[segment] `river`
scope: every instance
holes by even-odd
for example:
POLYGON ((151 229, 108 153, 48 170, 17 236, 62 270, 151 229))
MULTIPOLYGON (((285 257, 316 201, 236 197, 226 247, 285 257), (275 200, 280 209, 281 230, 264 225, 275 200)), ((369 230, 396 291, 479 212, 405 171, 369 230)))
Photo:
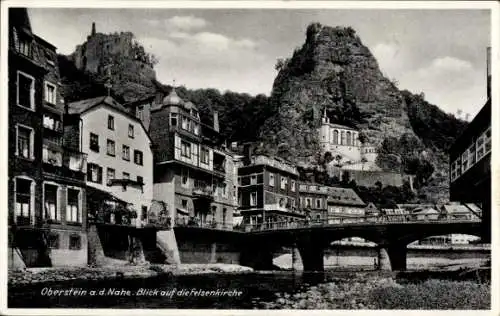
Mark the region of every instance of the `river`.
MULTIPOLYGON (((373 271, 373 260, 376 256, 375 249, 347 249, 334 254, 330 253, 325 256, 325 266, 327 271, 323 274, 305 274, 298 271, 284 271, 258 272, 246 274, 217 274, 170 276, 140 279, 132 279, 97 281, 79 280, 11 287, 8 293, 8 308, 144 308, 237 309, 249 309, 262 308, 262 303, 273 301, 277 292, 286 293, 294 293, 309 288, 314 284, 333 281, 349 283, 353 273, 348 271, 353 269, 369 275, 377 276, 379 272, 373 271), (74 294, 68 296, 69 291, 74 294)), ((463 252, 459 254, 452 251, 430 252, 410 251, 408 255, 408 269, 418 270, 459 263, 479 263, 486 260, 487 252, 463 252)), ((291 254, 284 254, 275 258, 285 266, 291 263, 291 254)))

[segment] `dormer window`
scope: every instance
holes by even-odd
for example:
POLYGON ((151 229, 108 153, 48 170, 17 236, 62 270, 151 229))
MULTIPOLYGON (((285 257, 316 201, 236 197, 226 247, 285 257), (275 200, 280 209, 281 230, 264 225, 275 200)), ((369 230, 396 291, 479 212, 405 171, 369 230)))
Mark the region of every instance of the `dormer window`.
POLYGON ((26 34, 22 32, 20 32, 16 29, 14 28, 13 32, 15 47, 16 51, 26 56, 31 58, 32 56, 32 38, 26 34))

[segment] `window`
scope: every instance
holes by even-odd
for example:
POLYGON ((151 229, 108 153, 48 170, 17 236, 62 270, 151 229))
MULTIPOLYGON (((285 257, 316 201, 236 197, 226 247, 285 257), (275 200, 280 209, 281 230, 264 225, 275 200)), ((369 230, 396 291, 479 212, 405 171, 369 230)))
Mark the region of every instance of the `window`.
POLYGON ((171 113, 170 116, 170 122, 171 126, 177 126, 177 113, 171 113))
POLYGON ((73 234, 74 235, 70 235, 69 249, 72 250, 80 250, 81 248, 81 238, 79 235, 73 234))
POLYGON ((312 200, 311 198, 306 198, 306 208, 311 208, 312 200))
POLYGON ((90 150, 97 152, 99 152, 99 137, 97 134, 91 133, 90 134, 90 139, 89 146, 90 150))
POLYGON ((44 184, 44 218, 55 221, 60 221, 60 214, 57 201, 58 201, 57 195, 58 185, 44 184))
POLYGON ((35 93, 35 81, 33 77, 24 73, 18 71, 17 76, 17 104, 22 107, 27 108, 31 110, 35 110, 35 99, 34 101, 35 93))
POLYGON ((138 106, 136 109, 136 117, 140 120, 142 121, 143 119, 143 106, 138 106))
POLYGON ((32 214, 32 202, 34 198, 32 194, 32 189, 31 189, 33 182, 28 179, 16 178, 15 183, 15 215, 18 223, 20 222, 19 217, 24 218, 31 218, 32 214))
POLYGON ((49 248, 54 249, 58 249, 59 247, 59 234, 55 233, 50 233, 48 237, 48 244, 49 248))
POLYGON ((319 209, 321 208, 321 199, 316 199, 316 208, 319 209))
POLYGON ((131 124, 129 124, 128 129, 128 134, 129 138, 134 138, 134 126, 131 124))
POLYGON ((181 172, 181 182, 182 186, 187 187, 189 186, 189 177, 187 169, 182 169, 181 172))
POLYGON ((184 157, 191 158, 191 144, 187 142, 183 141, 181 141, 181 155, 184 157))
POLYGON ((345 131, 341 131, 341 145, 345 145, 346 143, 346 135, 345 131))
POLYGON ((115 169, 109 168, 107 168, 106 179, 107 184, 110 185, 111 185, 111 182, 114 178, 115 180, 115 169))
POLYGON ((199 135, 200 133, 200 131, 199 124, 195 123, 193 123, 194 129, 194 133, 195 135, 199 135))
POLYGON ((88 163, 87 168, 87 181, 101 184, 102 182, 102 167, 101 167, 98 165, 92 163, 88 163))
POLYGON ((478 162, 482 157, 484 157, 486 153, 485 150, 485 134, 483 134, 477 139, 476 144, 476 158, 478 162))
POLYGON ((32 51, 31 47, 32 39, 25 34, 20 32, 17 31, 19 30, 14 29, 13 31, 15 47, 18 52, 22 54, 31 58, 32 56, 32 51))
POLYGON ((275 177, 273 173, 269 173, 269 185, 274 187, 275 183, 275 177))
POLYGON ((51 130, 57 131, 61 131, 62 129, 62 123, 60 120, 46 114, 44 114, 43 117, 43 126, 51 130))
POLYGON ((281 176, 281 183, 280 188, 283 190, 285 190, 288 183, 288 178, 281 176))
POLYGON ((491 128, 488 128, 483 135, 484 135, 485 145, 485 152, 486 154, 490 152, 491 150, 491 128))
POLYGON ((56 103, 56 87, 54 84, 47 82, 45 82, 45 101, 51 104, 55 105, 56 103))
POLYGON ((143 165, 143 155, 142 151, 136 150, 134 150, 134 163, 138 165, 143 165))
POLYGON ((34 155, 33 148, 34 141, 33 130, 30 128, 17 125, 17 156, 19 156, 28 159, 34 159, 34 155))
POLYGON ((206 148, 201 148, 200 155, 200 161, 205 164, 209 164, 209 150, 206 148))
POLYGON ((108 129, 113 130, 114 130, 114 117, 110 115, 108 115, 108 129))
POLYGON ((250 205, 252 206, 256 206, 257 204, 257 192, 251 192, 250 197, 250 205))
POLYGON ((142 205, 141 207, 142 213, 142 218, 140 219, 145 220, 147 219, 147 215, 148 211, 147 206, 142 205))
POLYGON ((115 156, 115 142, 112 140, 108 139, 107 142, 107 155, 111 156, 115 156))
POLYGON ((183 209, 186 210, 187 208, 187 200, 183 199, 182 198, 181 204, 183 209))
POLYGON ((68 222, 77 223, 82 223, 82 213, 80 209, 80 190, 76 189, 68 188, 67 191, 67 198, 66 215, 66 219, 68 222))
POLYGON ((54 166, 62 166, 63 159, 62 152, 50 148, 46 145, 43 145, 42 150, 42 162, 50 164, 54 166))
POLYGON ((222 215, 222 224, 225 225, 226 223, 227 209, 225 208, 223 208, 222 215))
POLYGON ((466 151, 462 154, 462 173, 464 173, 469 167, 468 154, 468 150, 466 151))
POLYGON ((295 180, 291 180, 291 191, 294 192, 295 192, 296 186, 296 182, 295 180))
POLYGON ((130 161, 130 147, 126 145, 123 145, 122 148, 122 159, 128 161, 130 161))
POLYGON ((334 130, 333 133, 333 144, 338 144, 338 142, 339 132, 336 130, 334 130))
POLYGON ((182 116, 182 120, 181 125, 182 129, 189 130, 190 130, 191 121, 186 117, 184 116, 182 116))
POLYGON ((127 180, 131 179, 130 178, 130 174, 126 172, 123 172, 123 174, 122 179, 127 180))
POLYGON ((221 183, 221 189, 222 195, 223 197, 227 197, 227 184, 225 183, 221 183))
POLYGON ((252 175, 250 178, 250 184, 252 185, 257 184, 257 177, 256 175, 252 175))
POLYGON ((145 183, 144 182, 144 180, 142 176, 137 176, 137 182, 141 184, 145 183))

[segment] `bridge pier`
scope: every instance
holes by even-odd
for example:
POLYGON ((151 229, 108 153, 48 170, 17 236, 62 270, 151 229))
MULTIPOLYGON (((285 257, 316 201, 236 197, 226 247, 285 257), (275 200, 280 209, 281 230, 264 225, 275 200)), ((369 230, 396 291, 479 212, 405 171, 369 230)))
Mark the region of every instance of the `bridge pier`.
POLYGON ((240 254, 240 264, 242 265, 251 267, 256 270, 273 270, 273 252, 271 248, 261 244, 262 243, 257 243, 250 245, 246 245, 240 254))
POLYGON ((402 244, 390 244, 388 245, 381 245, 379 249, 378 260, 378 269, 382 271, 405 271, 406 269, 407 250, 406 245, 402 244))
POLYGON ((315 271, 324 272, 324 247, 323 242, 314 238, 305 238, 305 240, 301 240, 297 241, 297 245, 303 265, 303 271, 307 272, 310 271, 315 271))

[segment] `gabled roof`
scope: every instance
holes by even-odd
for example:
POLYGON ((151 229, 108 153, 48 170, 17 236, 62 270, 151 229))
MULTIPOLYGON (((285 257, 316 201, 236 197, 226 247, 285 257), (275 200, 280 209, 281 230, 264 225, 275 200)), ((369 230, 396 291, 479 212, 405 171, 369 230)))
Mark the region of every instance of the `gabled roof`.
POLYGON ((356 193, 353 189, 348 188, 330 187, 329 190, 329 195, 327 199, 328 203, 336 204, 340 204, 356 206, 367 206, 363 201, 356 193))
POLYGON ((140 124, 143 129, 145 134, 148 138, 151 144, 153 143, 148 132, 145 128, 141 120, 136 117, 129 112, 126 108, 115 100, 110 96, 100 96, 102 97, 97 97, 78 101, 69 103, 68 106, 68 114, 82 114, 96 107, 101 106, 105 106, 116 110, 124 115, 140 124))
POLYGON ((68 114, 81 114, 89 110, 95 106, 102 104, 107 105, 121 112, 124 114, 128 115, 130 114, 125 107, 120 104, 110 96, 101 96, 99 97, 91 98, 69 103, 68 108, 68 114))

